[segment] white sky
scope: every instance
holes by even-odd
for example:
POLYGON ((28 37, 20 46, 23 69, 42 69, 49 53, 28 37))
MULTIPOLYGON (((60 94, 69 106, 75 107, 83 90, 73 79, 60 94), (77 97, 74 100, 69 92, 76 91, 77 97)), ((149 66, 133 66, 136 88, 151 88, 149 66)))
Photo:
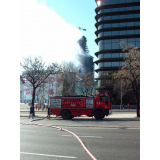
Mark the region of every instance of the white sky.
POLYGON ((73 60, 75 56, 76 50, 76 49, 80 50, 77 46, 77 40, 83 36, 79 29, 78 29, 74 26, 71 24, 69 24, 64 20, 55 12, 47 7, 46 8, 45 2, 44 2, 39 5, 38 5, 36 0, 27 0, 25 1, 21 1, 21 8, 20 15, 21 19, 20 28, 21 29, 20 33, 21 39, 20 44, 21 46, 20 51, 20 55, 21 55, 20 59, 22 62, 22 57, 28 57, 29 55, 33 56, 37 56, 39 55, 43 56, 46 63, 66 61, 73 60))

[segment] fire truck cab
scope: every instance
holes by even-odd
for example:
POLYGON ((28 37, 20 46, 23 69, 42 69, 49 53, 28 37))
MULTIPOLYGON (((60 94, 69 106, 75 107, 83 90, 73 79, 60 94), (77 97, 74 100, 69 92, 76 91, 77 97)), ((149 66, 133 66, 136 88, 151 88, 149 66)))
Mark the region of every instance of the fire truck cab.
POLYGON ((102 119, 110 114, 111 114, 111 108, 112 110, 110 98, 108 94, 97 94, 97 96, 96 97, 78 96, 70 96, 64 97, 60 96, 52 97, 50 99, 50 114, 60 116, 62 116, 63 119, 71 119, 75 117, 76 116, 86 115, 90 117, 94 117, 93 116, 98 120, 102 119))

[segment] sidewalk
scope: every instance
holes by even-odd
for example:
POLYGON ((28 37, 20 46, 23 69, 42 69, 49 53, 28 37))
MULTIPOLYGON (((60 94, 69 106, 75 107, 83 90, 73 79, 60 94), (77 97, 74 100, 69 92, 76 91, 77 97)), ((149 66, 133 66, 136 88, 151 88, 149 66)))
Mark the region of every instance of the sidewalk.
MULTIPOLYGON (((104 117, 108 119, 115 118, 136 118, 136 112, 131 111, 129 112, 130 111, 126 112, 115 112, 113 111, 111 115, 106 116, 104 117)), ((35 117, 43 117, 41 118, 47 117, 47 111, 35 111, 35 117)), ((29 116, 29 112, 25 111, 27 112, 20 112, 20 117, 27 117, 29 116)), ((75 117, 74 120, 75 118, 78 119, 76 118, 80 119, 82 118, 85 119, 83 118, 87 119, 85 118, 90 119, 93 117, 81 116, 79 117, 75 117)), ((51 115, 51 118, 54 118, 55 116, 56 115, 51 115)), ((61 117, 57 117, 59 118, 63 119, 61 117)))

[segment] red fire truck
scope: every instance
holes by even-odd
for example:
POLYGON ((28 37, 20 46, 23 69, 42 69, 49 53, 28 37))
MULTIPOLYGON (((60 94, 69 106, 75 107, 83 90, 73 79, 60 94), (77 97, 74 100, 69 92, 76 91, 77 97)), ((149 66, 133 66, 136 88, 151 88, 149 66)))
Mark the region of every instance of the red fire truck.
POLYGON ((71 96, 63 97, 59 96, 51 97, 50 100, 50 114, 60 116, 62 116, 63 119, 71 119, 75 117, 76 116, 86 115, 90 117, 94 116, 97 120, 101 120, 102 119, 109 114, 111 114, 112 111, 110 98, 108 94, 97 94, 97 96, 96 97, 78 96, 71 96))

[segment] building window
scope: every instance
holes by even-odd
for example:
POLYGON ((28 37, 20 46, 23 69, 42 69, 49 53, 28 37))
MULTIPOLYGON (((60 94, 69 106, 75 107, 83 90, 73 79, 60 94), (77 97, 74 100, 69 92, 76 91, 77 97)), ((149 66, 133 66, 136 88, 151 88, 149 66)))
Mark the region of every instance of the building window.
POLYGON ((104 54, 104 58, 111 58, 111 53, 106 53, 108 54, 104 54))
POLYGON ((103 67, 103 62, 101 62, 97 65, 99 65, 99 67, 103 67))
POLYGON ((111 4, 111 0, 105 0, 104 3, 105 4, 111 4))
POLYGON ((118 4, 118 0, 111 0, 111 4, 118 4))
POLYGON ((100 59, 104 58, 103 57, 103 54, 99 54, 98 57, 100 59))
POLYGON ((134 14, 134 18, 139 18, 140 16, 140 14, 134 14))
POLYGON ((119 19, 126 19, 126 15, 119 15, 119 19))
POLYGON ((99 44, 99 50, 103 50, 103 44, 99 44))
POLYGON ((119 31, 112 31, 112 35, 119 35, 119 31))
POLYGON ((104 49, 106 50, 111 49, 111 43, 109 44, 104 44, 104 49))
POLYGON ((112 27, 118 27, 118 23, 112 23, 112 27))
POLYGON ((140 34, 140 30, 135 30, 135 34, 140 34))
POLYGON ((139 48, 140 48, 140 42, 136 42, 136 45, 135 46, 139 48))
POLYGON ((108 9, 104 9, 104 12, 110 12, 111 10, 109 7, 108 9))
POLYGON ((127 26, 134 26, 134 22, 127 22, 127 26))
POLYGON ((134 10, 140 10, 140 6, 134 6, 134 10))
POLYGON ((119 23, 119 27, 123 27, 127 25, 126 23, 119 23))
POLYGON ((133 6, 129 7, 126 7, 126 10, 133 10, 133 6))
POLYGON ((124 62, 120 62, 120 66, 123 66, 124 64, 124 62))
POLYGON ((112 53, 112 58, 119 58, 119 53, 112 53))
POLYGON ((98 22, 102 21, 103 19, 103 17, 100 17, 98 20, 98 22))
POLYGON ((119 43, 112 43, 112 49, 119 49, 120 45, 119 47, 119 43))
POLYGON ((120 57, 125 57, 125 54, 127 53, 120 53, 120 57))
POLYGON ((112 67, 119 67, 119 62, 112 62, 112 67))
POLYGON ((127 30, 127 35, 134 34, 134 30, 127 30))
POLYGON ((111 43, 111 40, 103 40, 104 43, 111 43))
POLYGON ((126 9, 126 7, 121 7, 120 6, 119 11, 125 11, 126 9))
POLYGON ((118 15, 114 15, 116 16, 112 16, 112 21, 114 19, 118 19, 118 15))
POLYGON ((111 16, 106 16, 105 15, 104 20, 111 20, 111 16))
POLYGON ((120 9, 117 8, 111 8, 111 12, 116 12, 120 9))
POLYGON ((103 33, 105 32, 101 32, 98 34, 98 38, 103 36, 103 33))
POLYGON ((112 39, 112 43, 119 42, 119 39, 112 39))
POLYGON ((107 28, 111 28, 111 24, 104 24, 104 27, 107 28))
POLYGON ((129 14, 128 13, 127 18, 134 18, 134 14, 129 14))
POLYGON ((135 22, 135 26, 140 26, 140 22, 135 22))
POLYGON ((126 30, 122 30, 121 32, 120 30, 120 35, 126 35, 126 30))
POLYGON ((111 67, 111 62, 104 62, 104 67, 111 67))
POLYGON ((107 32, 104 32, 104 36, 111 36, 111 31, 107 32))
POLYGON ((126 0, 126 3, 130 3, 134 1, 135 0, 126 0))
POLYGON ((125 3, 125 0, 119 0, 119 3, 125 3))
POLYGON ((120 42, 125 41, 127 44, 127 39, 120 39, 120 42))

